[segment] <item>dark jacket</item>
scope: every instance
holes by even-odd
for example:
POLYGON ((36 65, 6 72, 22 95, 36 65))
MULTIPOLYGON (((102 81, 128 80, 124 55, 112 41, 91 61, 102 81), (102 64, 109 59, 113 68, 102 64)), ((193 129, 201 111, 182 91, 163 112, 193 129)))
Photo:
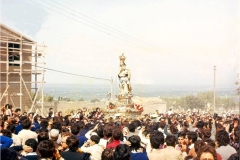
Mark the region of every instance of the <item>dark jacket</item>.
POLYGON ((146 153, 140 153, 142 152, 138 153, 130 153, 131 160, 148 160, 148 157, 146 153))
POLYGON ((36 155, 28 155, 24 157, 25 159, 30 160, 38 160, 38 156, 36 155))
POLYGON ((64 159, 65 160, 83 160, 84 158, 83 159, 84 154, 82 154, 75 152, 68 150, 70 151, 62 152, 61 151, 61 155, 64 159))

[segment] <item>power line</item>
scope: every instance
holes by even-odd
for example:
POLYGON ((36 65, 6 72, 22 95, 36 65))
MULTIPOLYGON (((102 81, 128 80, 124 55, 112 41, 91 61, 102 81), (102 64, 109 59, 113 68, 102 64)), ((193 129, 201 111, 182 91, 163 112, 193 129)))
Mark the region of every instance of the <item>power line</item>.
MULTIPOLYGON (((118 32, 121 32, 121 34, 127 35, 129 37, 133 40, 138 42, 138 43, 140 42, 141 44, 146 46, 146 44, 149 45, 151 45, 151 47, 155 47, 153 48, 155 49, 149 48, 155 51, 158 50, 162 50, 166 52, 170 52, 168 50, 159 48, 143 41, 135 38, 133 36, 133 38, 127 34, 124 33, 115 29, 116 31, 113 31, 108 29, 109 28, 103 27, 95 23, 85 19, 84 20, 94 24, 95 25, 96 25, 102 28, 106 29, 111 32, 115 32, 116 34, 116 32, 117 31, 118 36, 119 34, 118 32)), ((180 58, 183 59, 185 58, 185 60, 190 61, 195 64, 200 62, 198 61, 193 61, 185 57, 178 55, 174 53, 172 54, 174 54, 180 58)), ((42 1, 44 2, 51 5, 52 6, 61 10, 70 14, 72 14, 72 13, 58 7, 54 5, 43 0, 42 1)), ((173 57, 173 56, 166 53, 161 52, 164 54, 171 57, 175 58, 177 57, 173 57)), ((121 38, 122 39, 124 40, 129 39, 124 36, 120 35, 121 36, 125 38, 126 39, 121 38)), ((84 19, 76 15, 72 15, 81 19, 84 19)), ((69 9, 70 8, 66 7, 65 6, 58 3, 56 4, 58 4, 62 6, 64 6, 64 7, 69 9)), ((132 42, 130 43, 132 43, 139 46, 140 45, 132 42)), ((114 28, 112 28, 104 24, 106 26, 112 29, 114 28)), ((120 38, 119 37, 118 37, 115 35, 116 36, 114 37, 120 38)), ((79 12, 74 11, 77 13, 79 13, 79 12)), ((97 23, 101 23, 99 22, 97 21, 97 23)), ((83 14, 80 13, 82 16, 83 14)), ((92 28, 96 29, 95 27, 92 28)), ((53 2, 57 3, 55 1, 53 2)), ((147 46, 148 48, 150 47, 148 46, 147 46)), ((210 66, 209 63, 208 66, 210 66)), ((86 17, 88 17, 87 15, 86 17)), ((95 19, 94 21, 96 21, 95 19)), ((90 27, 92 27, 91 25, 90 27)), ((101 29, 100 31, 102 31, 101 29)), ((113 36, 114 36, 114 35, 111 35, 113 36)))
MULTIPOLYGON (((159 48, 143 41, 135 38, 134 37, 132 38, 131 36, 120 31, 122 35, 123 34, 126 36, 120 35, 121 36, 125 38, 122 38, 118 36, 112 34, 101 29, 97 28, 93 26, 80 21, 64 14, 60 12, 54 10, 41 4, 36 2, 32 0, 29 0, 48 9, 58 13, 69 18, 79 22, 90 27, 105 33, 109 35, 113 36, 126 41, 126 39, 129 39, 136 41, 142 45, 151 45, 151 47, 150 49, 155 51, 162 50, 166 52, 170 52, 168 50, 159 48), (127 35, 127 38, 126 37, 127 35), (153 47, 155 48, 152 48, 153 47)), ((174 58, 179 58, 187 60, 189 62, 191 62, 195 64, 197 63, 195 62, 199 63, 198 61, 194 61, 192 60, 177 54, 173 53, 171 54, 175 54, 173 55, 169 55, 169 54, 162 52, 161 53, 174 58), (174 56, 178 56, 179 57, 174 57, 174 56)), ((106 30, 111 31, 109 32, 114 32, 119 35, 118 30, 115 29, 104 24, 102 24, 108 27, 108 28, 102 26, 100 25, 85 19, 84 20, 90 23, 94 23, 93 24, 105 29, 106 30), (107 29, 110 28, 117 31, 114 31, 107 29)), ((42 1, 50 5, 72 15, 81 19, 84 19, 82 18, 81 17, 71 14, 73 13, 69 12, 54 5, 43 0, 42 1)), ((132 42, 128 40, 128 42, 129 42, 138 46, 143 47, 138 44, 132 42)), ((211 65, 206 63, 203 65, 211 66, 213 65, 211 65)), ((62 6, 65 6, 58 3, 56 4, 58 4, 62 6)), ((66 7, 64 8, 68 8, 68 9, 70 8, 66 7)), ((101 23, 99 22, 97 21, 97 23, 101 23)), ((57 3, 55 1, 53 2, 57 3)), ((148 48, 150 47, 148 46, 147 46, 148 48)), ((78 11, 77 13, 79 13, 78 11)))
MULTIPOLYGON (((120 30, 116 29, 101 22, 83 14, 75 10, 73 10, 73 9, 59 3, 54 0, 50 0, 57 4, 63 7, 73 11, 75 13, 77 13, 84 17, 85 17, 92 20, 93 21, 95 21, 95 23, 80 17, 75 15, 74 13, 74 17, 75 16, 85 20, 93 24, 94 24, 98 25, 98 26, 103 27, 101 26, 99 24, 103 25, 107 27, 108 31, 109 29, 109 28, 113 30, 119 34, 119 33, 124 35, 136 41, 140 42, 145 45, 149 45, 148 47, 150 46, 163 51, 169 52, 169 50, 161 48, 158 47, 149 43, 138 38, 136 38, 132 36, 129 34, 125 33, 120 30), (98 24, 96 24, 97 22, 98 23, 98 24)), ((49 3, 44 0, 40 0, 43 1, 55 7, 54 5, 49 3)), ((181 56, 182 58, 184 57, 173 52, 171 53, 178 55, 176 56, 181 56)), ((213 65, 207 64, 210 66, 211 66, 213 65)), ((62 8, 61 10, 63 10, 62 8)), ((185 56, 184 58, 186 58, 185 56)))
MULTIPOLYGON (((100 78, 98 77, 87 76, 78 74, 67 72, 54 69, 43 67, 37 66, 35 67, 46 69, 47 70, 56 72, 65 74, 77 76, 82 77, 94 79, 102 80, 111 81, 111 79, 100 78)), ((33 64, 32 66, 34 66, 33 64)))
MULTIPOLYGON (((102 32, 108 35, 113 36, 115 37, 126 41, 126 40, 122 38, 112 34, 103 30, 99 29, 95 27, 80 21, 69 16, 57 11, 43 5, 32 0, 28 0, 31 1, 43 7, 55 12, 60 14, 71 19, 83 24, 87 26, 102 32)), ((133 44, 137 45, 141 47, 143 46, 140 46, 140 45, 130 41, 127 41, 133 44)))

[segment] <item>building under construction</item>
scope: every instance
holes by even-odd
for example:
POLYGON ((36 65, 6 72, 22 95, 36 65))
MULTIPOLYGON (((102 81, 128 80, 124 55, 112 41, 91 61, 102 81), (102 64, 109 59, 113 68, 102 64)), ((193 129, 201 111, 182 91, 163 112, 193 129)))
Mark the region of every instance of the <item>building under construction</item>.
POLYGON ((44 44, 39 45, 39 44, 18 32, 0 23, 0 48, 1 52, 0 59, 0 70, 1 74, 0 79, 0 103, 2 107, 6 104, 12 104, 14 108, 19 108, 23 111, 29 112, 30 111, 34 111, 39 108, 42 115, 43 113, 43 106, 44 100, 43 96, 44 90, 44 68, 45 64, 44 60, 45 54, 45 48, 44 44))

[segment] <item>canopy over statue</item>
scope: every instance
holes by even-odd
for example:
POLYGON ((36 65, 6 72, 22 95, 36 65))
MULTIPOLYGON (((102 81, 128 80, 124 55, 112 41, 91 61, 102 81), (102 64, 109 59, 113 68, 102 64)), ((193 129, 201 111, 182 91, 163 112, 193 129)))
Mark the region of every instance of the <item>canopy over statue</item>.
POLYGON ((119 85, 120 93, 118 94, 125 95, 131 95, 132 93, 131 94, 132 89, 130 81, 131 75, 130 69, 129 69, 125 63, 125 60, 126 58, 123 53, 120 57, 119 55, 120 60, 120 64, 118 74, 119 81, 119 85))

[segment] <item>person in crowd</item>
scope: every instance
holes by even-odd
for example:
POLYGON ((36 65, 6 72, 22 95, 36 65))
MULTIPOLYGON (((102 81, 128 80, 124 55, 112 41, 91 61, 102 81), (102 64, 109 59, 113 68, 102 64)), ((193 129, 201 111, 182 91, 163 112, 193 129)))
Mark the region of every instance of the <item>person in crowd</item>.
POLYGON ((0 136, 0 148, 8 148, 12 145, 13 141, 12 139, 6 136, 0 136))
POLYGON ((156 131, 152 131, 150 135, 150 142, 151 148, 149 152, 147 149, 148 158, 151 160, 158 160, 159 158, 159 154, 162 147, 159 146, 163 146, 164 142, 164 137, 163 133, 157 130, 156 131))
POLYGON ((187 148, 186 152, 188 153, 190 149, 191 150, 193 147, 194 149, 194 144, 197 140, 198 137, 196 132, 190 131, 188 133, 187 131, 185 138, 185 142, 187 146, 187 148))
POLYGON ((88 109, 88 118, 90 118, 91 119, 94 111, 92 109, 88 109))
MULTIPOLYGON (((203 142, 206 144, 211 146, 215 148, 216 146, 215 142, 211 139, 210 138, 207 138, 203 139, 203 142)), ((222 160, 221 156, 219 156, 221 155, 217 153, 217 160, 222 160)), ((197 151, 196 150, 196 152, 197 152, 197 151)))
POLYGON ((199 148, 200 148, 204 145, 205 145, 204 141, 200 140, 198 140, 194 143, 194 147, 190 150, 188 154, 189 156, 196 157, 197 156, 197 152, 199 148))
POLYGON ((20 108, 16 108, 13 114, 14 117, 18 117, 19 118, 21 114, 21 109, 20 108))
POLYGON ((99 160, 101 160, 101 157, 103 149, 102 146, 98 145, 99 141, 100 141, 100 137, 96 135, 92 135, 90 139, 90 141, 85 142, 81 148, 82 151, 88 153, 90 153, 91 154, 90 159, 99 160))
POLYGON ((160 151, 159 157, 161 156, 162 158, 159 158, 161 159, 163 158, 164 159, 173 159, 184 160, 184 159, 187 155, 188 154, 184 151, 180 151, 175 149, 175 147, 177 140, 175 136, 173 135, 167 135, 166 139, 165 140, 166 144, 166 148, 165 148, 161 150, 160 151))
POLYGON ((234 153, 236 154, 232 154, 228 159, 229 160, 239 160, 240 156, 239 158, 239 153, 234 153))
POLYGON ((77 152, 78 150, 79 145, 79 141, 76 136, 72 135, 72 136, 67 137, 63 139, 62 143, 66 143, 66 144, 68 148, 67 152, 65 148, 65 151, 60 153, 62 154, 61 155, 64 159, 65 160, 74 160, 74 159, 78 160, 82 160, 84 159, 84 155, 77 152), (63 141, 66 140, 66 142, 63 141))
POLYGON ((50 140, 44 140, 40 142, 38 146, 36 151, 38 156, 39 160, 50 160, 54 159, 59 160, 64 160, 61 156, 57 149, 55 149, 54 143, 50 140))
POLYGON ((44 119, 42 121, 41 119, 39 132, 43 131, 47 131, 46 130, 48 131, 48 123, 49 123, 48 120, 44 119))
POLYGON ((32 152, 26 152, 28 153, 25 152, 24 158, 26 158, 28 160, 38 160, 38 157, 36 151, 38 144, 38 143, 35 139, 29 138, 31 139, 26 140, 25 145, 30 146, 32 148, 32 152))
POLYGON ((168 125, 169 121, 168 123, 169 119, 166 119, 166 124, 164 128, 164 134, 167 135, 173 135, 177 138, 175 139, 178 139, 178 129, 176 123, 172 123, 170 126, 170 134, 168 131, 168 125))
POLYGON ((113 159, 114 149, 112 148, 107 148, 109 149, 105 149, 102 153, 101 160, 115 160, 113 159))
POLYGON ((86 107, 83 107, 83 116, 85 117, 89 117, 89 115, 86 107))
POLYGON ((167 117, 173 114, 172 108, 170 108, 166 113, 166 115, 167 117))
POLYGON ((234 148, 237 150, 235 151, 239 151, 239 133, 240 135, 239 130, 237 130, 233 129, 231 135, 230 145, 234 148))
POLYGON ((26 159, 18 155, 18 153, 14 150, 7 148, 0 148, 1 158, 0 159, 3 160, 26 160, 26 159))
POLYGON ((98 144, 100 145, 105 149, 107 145, 108 141, 108 140, 104 138, 104 131, 103 133, 105 126, 102 122, 99 126, 98 124, 98 127, 96 131, 97 134, 100 138, 100 140, 98 144))
POLYGON ((230 125, 228 132, 231 133, 233 129, 238 130, 239 130, 239 119, 235 117, 234 119, 233 117, 233 120, 231 124, 230 125))
POLYGON ((57 129, 51 129, 49 133, 49 137, 53 142, 56 149, 58 148, 59 144, 57 141, 59 136, 59 130, 57 129))
POLYGON ((112 132, 112 135, 113 141, 107 144, 106 148, 115 148, 121 143, 120 140, 122 136, 122 133, 120 129, 119 128, 115 128, 112 132))
POLYGON ((49 119, 54 117, 54 113, 53 108, 49 108, 49 111, 47 116, 48 118, 49 119))
POLYGON ((4 130, 1 130, 1 134, 4 136, 11 138, 12 138, 12 134, 10 130, 6 129, 2 129, 4 130))
POLYGON ((37 115, 33 118, 33 122, 32 125, 33 125, 31 129, 33 131, 39 130, 41 126, 40 126, 39 122, 39 118, 41 118, 37 115))
POLYGON ((49 138, 48 130, 40 132, 39 131, 37 138, 38 143, 39 143, 44 140, 48 140, 49 138))
POLYGON ((199 149, 197 153, 197 157, 194 159, 199 160, 217 160, 217 154, 215 149, 213 149, 215 148, 209 145, 204 145, 200 148, 199 149))
POLYGON ((33 123, 34 114, 35 113, 32 112, 28 113, 28 119, 33 123))
POLYGON ((199 138, 202 139, 204 138, 204 133, 203 135, 204 129, 203 130, 204 124, 204 122, 202 120, 198 120, 200 121, 197 121, 196 126, 197 130, 196 131, 198 135, 199 138))
POLYGON ((36 132, 34 132, 30 130, 32 123, 29 119, 26 119, 22 121, 22 124, 23 128, 18 134, 18 135, 21 140, 21 144, 24 145, 26 140, 30 138, 37 139, 37 135, 36 132))
POLYGON ((164 139, 165 137, 166 139, 166 134, 164 132, 164 129, 166 125, 165 119, 164 118, 160 118, 159 126, 158 130, 163 133, 164 133, 164 139))
POLYGON ((133 135, 139 135, 137 134, 139 133, 135 132, 136 128, 136 126, 133 122, 131 123, 127 126, 129 131, 128 136, 127 134, 127 139, 133 135))
POLYGON ((68 151, 69 150, 69 146, 67 145, 66 141, 68 137, 73 136, 71 135, 73 134, 69 133, 65 135, 63 135, 62 140, 58 148, 58 150, 62 152, 62 151, 65 152, 63 151, 68 151))
POLYGON ((79 135, 81 136, 85 136, 86 138, 85 134, 89 131, 88 130, 86 127, 86 123, 85 125, 84 121, 81 121, 78 123, 80 127, 80 130, 79 135))
POLYGON ((11 131, 11 137, 13 141, 12 145, 10 146, 17 146, 21 145, 21 140, 19 136, 15 134, 14 135, 15 129, 15 125, 11 124, 13 125, 8 125, 7 129, 10 131, 11 131))
POLYGON ((71 133, 77 137, 79 141, 79 147, 80 149, 86 140, 87 142, 87 138, 84 136, 79 135, 80 131, 80 126, 77 124, 73 124, 71 127, 71 133))
POLYGON ((22 116, 27 116, 27 112, 23 112, 22 116))
POLYGON ((29 119, 28 118, 27 116, 22 116, 20 119, 20 123, 16 126, 15 130, 15 134, 18 134, 23 128, 22 123, 25 119, 29 119))
POLYGON ((63 116, 62 115, 62 111, 57 112, 58 114, 58 116, 62 122, 63 116))
POLYGON ((128 145, 124 144, 121 144, 117 146, 114 152, 113 157, 114 160, 130 160, 130 149, 128 145))
POLYGON ((185 140, 186 132, 184 131, 182 131, 178 133, 178 145, 177 143, 175 147, 177 150, 181 150, 182 147, 185 147, 186 148, 185 140))
POLYGON ((96 110, 92 113, 94 118, 95 118, 99 119, 102 115, 102 111, 101 113, 100 108, 96 108, 96 110))
POLYGON ((55 122, 54 120, 51 126, 51 129, 55 129, 58 130, 59 134, 58 135, 57 143, 59 144, 61 141, 61 133, 62 129, 61 122, 57 120, 55 122))
POLYGON ((12 105, 10 104, 6 104, 5 107, 5 115, 9 115, 11 118, 13 116, 12 111, 12 105))
POLYGON ((216 148, 217 146, 216 152, 222 156, 220 157, 224 160, 227 160, 231 155, 236 153, 236 151, 233 147, 229 145, 230 141, 229 135, 227 131, 223 130, 221 130, 217 132, 216 137, 216 148))
POLYGON ((139 136, 134 135, 130 137, 129 137, 128 141, 129 141, 131 145, 130 146, 130 153, 131 151, 130 156, 131 160, 148 160, 148 155, 147 157, 146 150, 142 147, 141 146, 141 140, 139 136))

